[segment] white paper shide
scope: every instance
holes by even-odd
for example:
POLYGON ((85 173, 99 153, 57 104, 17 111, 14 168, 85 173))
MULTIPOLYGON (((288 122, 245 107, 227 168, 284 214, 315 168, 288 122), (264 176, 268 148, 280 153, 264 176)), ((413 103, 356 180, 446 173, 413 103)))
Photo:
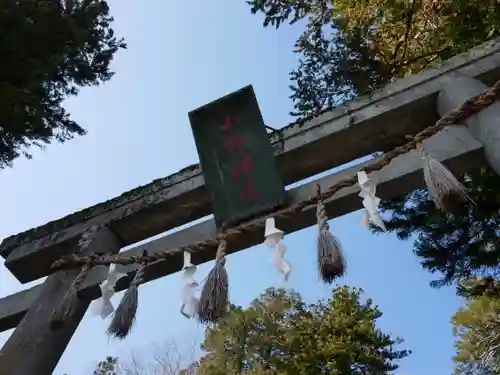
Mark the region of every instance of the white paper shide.
POLYGON ((265 231, 265 237, 264 244, 271 249, 271 254, 270 261, 273 266, 277 268, 277 269, 284 278, 286 282, 291 272, 291 268, 289 264, 285 261, 284 256, 287 247, 280 242, 284 236, 284 232, 280 230, 275 227, 275 218, 269 218, 266 220, 265 231))
POLYGON ((189 319, 193 318, 196 314, 198 309, 198 300, 195 295, 198 287, 198 284, 194 277, 195 272, 196 274, 197 267, 191 263, 191 253, 186 251, 184 253, 184 262, 182 270, 183 271, 182 276, 181 306, 180 311, 182 315, 189 319))
POLYGON ((115 288, 116 284, 121 278, 126 276, 126 273, 120 272, 118 267, 114 264, 112 264, 108 273, 106 280, 100 284, 100 288, 102 297, 95 301, 93 305, 93 313, 100 316, 104 319, 114 312, 114 307, 110 300, 115 293, 115 288))
POLYGON ((368 177, 365 171, 361 171, 357 172, 358 182, 359 186, 361 190, 359 196, 364 199, 362 201, 364 208, 363 213, 361 219, 361 226, 368 228, 370 222, 386 232, 386 227, 382 217, 380 211, 379 205, 381 201, 376 195, 376 182, 368 177))

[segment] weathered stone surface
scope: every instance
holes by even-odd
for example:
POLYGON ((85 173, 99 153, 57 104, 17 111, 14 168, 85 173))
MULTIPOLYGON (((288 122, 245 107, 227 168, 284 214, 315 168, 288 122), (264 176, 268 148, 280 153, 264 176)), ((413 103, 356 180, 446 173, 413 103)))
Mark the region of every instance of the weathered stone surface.
MULTIPOLYGON (((485 44, 464 54, 456 56, 440 66, 397 81, 376 92, 329 110, 310 120, 290 125, 270 135, 271 141, 275 143, 275 148, 278 168, 285 184, 289 184, 374 152, 388 149, 399 143, 403 143, 405 135, 415 133, 434 122, 437 118, 435 103, 437 95, 442 86, 458 75, 480 78, 487 84, 500 77, 500 39, 485 44)), ((27 282, 49 274, 52 262, 70 249, 75 238, 93 224, 107 224, 118 236, 123 246, 131 244, 211 213, 210 194, 205 188, 203 177, 198 165, 194 165, 175 174, 124 194, 114 199, 68 216, 35 229, 5 239, 0 246, 0 255, 7 258, 6 265, 21 282, 27 282)))
MULTIPOLYGON (((42 285, 35 287, 39 293, 13 333, 0 350, 0 373, 7 375, 51 375, 54 369, 82 319, 90 303, 89 299, 79 298, 70 314, 66 318, 63 325, 57 329, 51 328, 49 324, 54 308, 59 305, 69 289, 80 270, 76 269, 56 273, 48 277, 42 285)), ((93 235, 93 240, 88 247, 82 250, 84 255, 89 255, 93 253, 117 253, 120 249, 116 238, 110 230, 104 227, 93 235)), ((108 272, 108 267, 99 266, 100 272, 93 274, 96 279, 104 280, 108 272)))
MULTIPOLYGON (((472 134, 484 144, 486 157, 491 168, 500 175, 500 147, 499 143, 500 137, 500 101, 497 101, 478 113, 466 119, 464 122, 469 128, 472 134)), ((443 115, 447 113, 461 103, 469 98, 482 92, 488 88, 481 81, 468 77, 457 77, 456 79, 448 83, 439 94, 438 101, 438 111, 443 115)))
MULTIPOLYGON (((60 219, 49 222, 43 225, 9 237, 4 239, 0 247, 0 255, 8 254, 11 249, 23 243, 29 242, 77 224, 105 214, 106 213, 117 209, 127 204, 149 197, 162 190, 172 186, 187 179, 191 179, 202 174, 199 164, 194 164, 180 170, 172 175, 157 179, 146 185, 139 186, 120 195, 114 198, 68 215, 60 219)), ((147 200, 152 203, 156 200, 151 198, 147 200)))

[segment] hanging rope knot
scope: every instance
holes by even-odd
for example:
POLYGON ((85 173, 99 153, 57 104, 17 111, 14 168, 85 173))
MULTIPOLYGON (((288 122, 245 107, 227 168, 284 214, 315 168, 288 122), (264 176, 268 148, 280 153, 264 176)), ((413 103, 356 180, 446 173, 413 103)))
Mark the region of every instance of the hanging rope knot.
POLYGON ((134 323, 138 307, 138 286, 144 282, 145 271, 147 267, 149 258, 146 251, 143 251, 143 254, 141 258, 142 261, 120 303, 114 313, 114 315, 109 327, 108 326, 107 334, 115 337, 119 339, 125 338, 130 332, 134 323))
POLYGON ((319 232, 317 240, 317 264, 320 277, 324 282, 330 284, 334 279, 343 275, 345 270, 345 261, 342 252, 341 246, 337 238, 330 233, 327 214, 324 206, 319 184, 317 187, 317 220, 319 232))
MULTIPOLYGON (((143 260, 140 265, 135 274, 134 277, 130 283, 130 285, 136 286, 136 287, 144 283, 144 274, 145 276, 147 266, 149 262, 147 260, 143 260)), ((147 256, 146 252, 144 252, 144 256, 147 256)))
POLYGON ((215 265, 209 273, 202 289, 198 306, 198 311, 197 315, 198 319, 201 323, 213 323, 224 317, 227 313, 229 308, 228 276, 225 267, 225 257, 227 246, 226 234, 220 234, 219 239, 218 246, 215 258, 215 265))
POLYGON ((74 288, 78 290, 85 280, 85 279, 90 271, 95 265, 97 257, 97 255, 95 254, 91 254, 88 258, 87 262, 83 265, 80 271, 73 281, 72 284, 72 288, 74 288))
POLYGON ((318 183, 317 188, 317 221, 319 229, 320 232, 324 231, 328 231, 330 228, 328 222, 328 220, 321 193, 320 186, 318 183))
POLYGON ((62 327, 64 323, 73 312, 79 299, 78 295, 78 291, 84 282, 90 271, 94 267, 97 258, 97 254, 91 254, 87 259, 87 260, 81 268, 79 272, 73 280, 69 288, 60 305, 55 308, 52 314, 50 324, 53 329, 58 329, 62 327))
POLYGON ((421 158, 423 161, 423 169, 424 179, 429 195, 434 202, 436 207, 440 210, 451 214, 459 212, 459 210, 467 200, 472 202, 466 193, 466 189, 453 174, 452 172, 436 159, 430 156, 420 143, 417 146, 420 152, 421 158))
POLYGON ((223 265, 225 264, 225 258, 227 246, 227 243, 226 236, 222 236, 219 241, 219 242, 215 258, 215 261, 223 265))

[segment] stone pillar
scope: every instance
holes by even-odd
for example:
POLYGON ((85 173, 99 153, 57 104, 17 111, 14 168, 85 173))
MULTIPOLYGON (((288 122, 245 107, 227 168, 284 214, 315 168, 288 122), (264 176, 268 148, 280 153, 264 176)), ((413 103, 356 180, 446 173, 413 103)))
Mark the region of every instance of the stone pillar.
MULTIPOLYGON (((51 375, 82 319, 90 304, 91 300, 80 300, 72 313, 61 328, 55 330, 50 327, 51 317, 54 307, 60 304, 75 277, 79 273, 78 269, 74 270, 61 271, 49 276, 43 284, 39 296, 7 341, 0 350, 0 375, 51 375)), ((119 253, 120 245, 116 237, 109 229, 105 227, 93 234, 94 239, 87 248, 83 250, 83 255, 88 255, 92 253, 119 253)), ((107 266, 99 266, 99 274, 105 278, 108 270, 107 266)))
MULTIPOLYGON (((498 101, 465 120, 464 124, 468 126, 472 134, 483 143, 485 150, 485 155, 489 163, 493 170, 500 174, 500 102, 498 101)), ((438 97, 438 113, 442 116, 448 113, 457 107, 469 98, 487 89, 487 86, 480 81, 476 79, 468 77, 456 77, 443 87, 438 97)))

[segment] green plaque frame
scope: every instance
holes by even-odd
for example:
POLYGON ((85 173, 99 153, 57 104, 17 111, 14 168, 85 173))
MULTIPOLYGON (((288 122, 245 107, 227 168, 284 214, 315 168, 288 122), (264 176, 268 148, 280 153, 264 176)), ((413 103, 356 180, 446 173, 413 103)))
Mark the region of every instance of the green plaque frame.
POLYGON ((286 202, 286 192, 277 168, 273 151, 252 85, 250 85, 190 112, 189 117, 206 184, 212 195, 213 210, 217 227, 234 224, 271 211, 286 202))

